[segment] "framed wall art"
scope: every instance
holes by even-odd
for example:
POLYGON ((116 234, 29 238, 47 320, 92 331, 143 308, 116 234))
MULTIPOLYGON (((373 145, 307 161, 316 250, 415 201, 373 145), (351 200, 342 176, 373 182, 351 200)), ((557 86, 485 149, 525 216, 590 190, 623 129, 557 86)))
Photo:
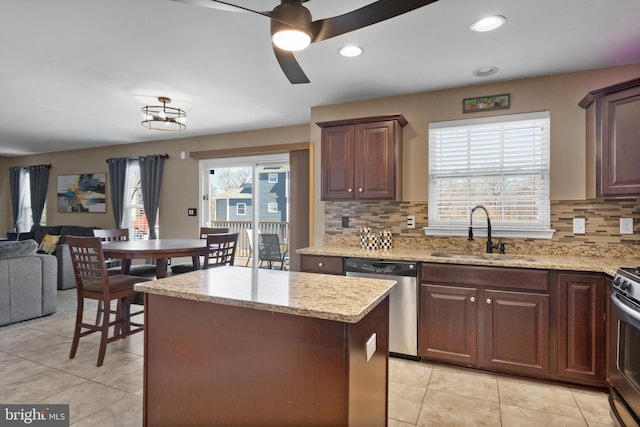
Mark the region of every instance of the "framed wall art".
POLYGON ((101 213, 106 212, 106 173, 87 173, 89 174, 65 175, 58 176, 57 191, 57 200, 58 212, 78 212, 101 213))
POLYGON ((463 99, 463 113, 467 113, 485 111, 505 109, 510 108, 510 94, 499 94, 501 95, 480 96, 482 97, 467 98, 463 99))

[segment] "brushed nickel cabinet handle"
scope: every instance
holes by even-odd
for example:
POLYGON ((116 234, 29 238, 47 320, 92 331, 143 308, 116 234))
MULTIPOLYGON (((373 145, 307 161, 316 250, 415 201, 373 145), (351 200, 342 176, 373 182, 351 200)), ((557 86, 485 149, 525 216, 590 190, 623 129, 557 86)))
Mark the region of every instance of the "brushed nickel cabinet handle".
POLYGON ((323 262, 319 262, 318 265, 319 268, 323 268, 324 267, 324 263, 323 262))
POLYGON ((475 297, 471 296, 473 297, 470 297, 470 302, 474 303, 476 301, 475 297))
POLYGON ((489 298, 487 298, 486 301, 487 304, 491 304, 492 302, 493 301, 489 298))

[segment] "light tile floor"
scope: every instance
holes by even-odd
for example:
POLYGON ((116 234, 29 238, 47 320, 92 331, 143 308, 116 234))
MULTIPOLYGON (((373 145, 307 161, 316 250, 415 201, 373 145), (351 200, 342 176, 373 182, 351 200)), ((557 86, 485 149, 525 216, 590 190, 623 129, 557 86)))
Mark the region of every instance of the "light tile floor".
MULTIPOLYGON (((63 316, 29 323, 19 327, 0 328, 0 403, 70 403, 71 426, 141 426, 142 419, 143 334, 136 334, 124 340, 108 345, 104 366, 96 367, 98 343, 98 334, 82 338, 75 359, 68 359, 75 316, 63 316)), ((389 427, 430 426, 612 426, 606 394, 560 385, 552 385, 444 366, 392 358, 389 365, 389 427)), ((87 312, 87 316, 95 316, 95 312, 87 312)))

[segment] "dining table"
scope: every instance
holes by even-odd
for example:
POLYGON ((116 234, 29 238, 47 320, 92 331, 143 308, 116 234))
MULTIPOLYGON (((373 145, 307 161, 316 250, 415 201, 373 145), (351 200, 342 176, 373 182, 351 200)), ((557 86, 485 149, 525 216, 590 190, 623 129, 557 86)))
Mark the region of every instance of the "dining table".
POLYGON ((102 248, 105 258, 114 258, 123 260, 122 267, 122 274, 128 274, 132 259, 154 259, 156 267, 156 277, 159 279, 167 276, 167 269, 168 259, 179 257, 192 257, 196 267, 199 268, 199 258, 206 255, 206 239, 162 239, 117 241, 103 243, 102 248))

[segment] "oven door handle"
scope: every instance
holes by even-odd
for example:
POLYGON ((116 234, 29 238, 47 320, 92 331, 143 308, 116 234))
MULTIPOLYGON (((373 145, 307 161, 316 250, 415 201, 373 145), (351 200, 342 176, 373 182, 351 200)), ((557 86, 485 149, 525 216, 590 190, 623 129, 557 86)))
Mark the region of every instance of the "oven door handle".
POLYGON ((620 309, 623 313, 635 320, 636 322, 640 322, 640 312, 630 307, 622 301, 620 297, 618 297, 614 292, 611 296, 612 302, 616 308, 620 309))

